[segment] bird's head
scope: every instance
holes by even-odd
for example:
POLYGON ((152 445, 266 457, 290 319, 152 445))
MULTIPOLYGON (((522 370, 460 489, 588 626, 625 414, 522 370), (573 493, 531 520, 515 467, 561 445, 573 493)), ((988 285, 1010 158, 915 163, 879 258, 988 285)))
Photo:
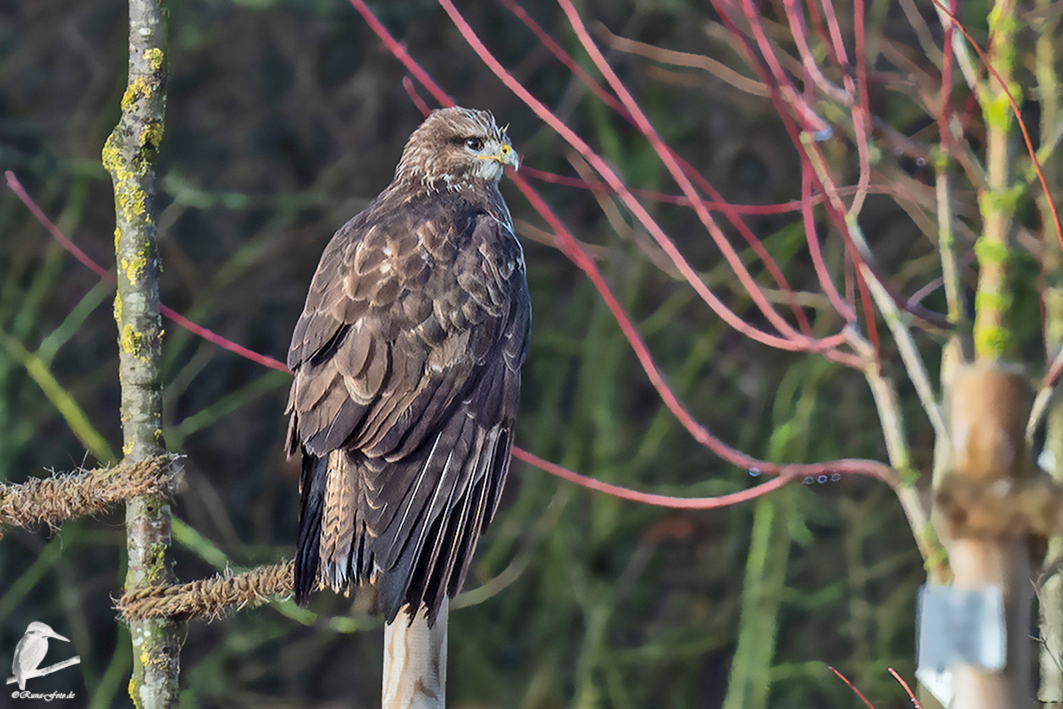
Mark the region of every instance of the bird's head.
POLYGON ((519 168, 519 159, 508 138, 505 127, 499 128, 490 112, 456 107, 434 110, 409 138, 396 172, 396 180, 420 182, 438 187, 440 182, 449 189, 460 190, 475 182, 497 183, 502 176, 505 165, 519 168))
POLYGON ((28 636, 40 636, 52 638, 67 642, 70 640, 58 634, 54 631, 46 624, 39 622, 31 622, 28 626, 25 635, 28 636))

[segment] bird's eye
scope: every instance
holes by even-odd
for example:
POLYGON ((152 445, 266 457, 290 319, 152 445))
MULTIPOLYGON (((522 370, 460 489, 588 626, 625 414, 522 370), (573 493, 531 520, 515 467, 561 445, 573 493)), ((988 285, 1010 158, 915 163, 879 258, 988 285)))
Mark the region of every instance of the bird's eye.
POLYGON ((465 145, 470 149, 476 151, 480 151, 484 146, 484 141, 478 138, 469 138, 465 141, 465 145))

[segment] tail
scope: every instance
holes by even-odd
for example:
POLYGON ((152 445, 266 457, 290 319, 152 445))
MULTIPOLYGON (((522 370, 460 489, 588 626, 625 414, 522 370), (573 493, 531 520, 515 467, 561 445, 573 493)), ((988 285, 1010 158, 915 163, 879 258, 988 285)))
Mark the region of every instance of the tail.
POLYGON ((307 451, 305 446, 302 451, 302 474, 300 483, 301 505, 298 541, 295 563, 294 585, 295 599, 300 606, 304 606, 308 603, 310 594, 317 588, 318 580, 320 532, 327 477, 327 469, 328 457, 320 458, 307 451))

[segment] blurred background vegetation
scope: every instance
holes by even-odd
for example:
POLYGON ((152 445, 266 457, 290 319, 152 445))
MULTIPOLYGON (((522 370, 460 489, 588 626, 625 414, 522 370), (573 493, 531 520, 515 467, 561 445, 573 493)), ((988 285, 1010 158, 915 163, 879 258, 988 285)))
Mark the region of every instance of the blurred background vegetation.
MULTIPOLYGON (((886 669, 913 676, 914 594, 925 575, 907 523, 892 491, 879 482, 855 478, 810 480, 748 505, 690 514, 645 507, 586 492, 515 461, 501 511, 483 543, 450 625, 449 703, 457 708, 850 707, 859 702, 825 667, 835 664, 882 709, 910 704, 886 669)), ((386 186, 406 137, 422 118, 402 86, 403 70, 344 0, 170 0, 169 102, 159 167, 162 302, 226 337, 282 360, 320 252, 333 232, 386 186)), ((886 459, 878 420, 863 376, 815 356, 781 353, 738 336, 709 312, 606 196, 542 183, 541 190, 577 237, 588 244, 683 402, 722 439, 752 454, 783 463, 861 456, 886 459)), ((758 480, 711 457, 666 412, 592 285, 551 243, 533 209, 506 183, 502 184, 525 246, 535 318, 516 442, 539 456, 603 480, 668 494, 706 496, 742 490, 758 480)), ((58 246, 7 189, 0 194, 0 479, 10 481, 116 460, 120 443, 112 290, 58 246)), ((166 322, 164 365, 167 446, 184 455, 186 485, 175 500, 175 570, 182 581, 290 557, 297 529, 297 463, 282 456, 288 376, 241 359, 166 322)), ((116 121, 126 78, 125 4, 120 0, 0 2, 0 167, 13 170, 63 231, 100 264, 113 264, 113 200, 99 150, 116 121)), ((187 627, 181 660, 183 707, 377 707, 382 626, 368 599, 320 593, 307 612, 286 601, 187 627)), ((125 706, 131 648, 112 607, 124 574, 122 514, 118 513, 49 530, 6 531, 0 547, 0 666, 5 666, 29 620, 45 621, 72 640, 82 671, 51 675, 48 689, 75 689, 88 707, 125 706)), ((666 140, 732 202, 766 205, 800 197, 800 163, 769 102, 736 91, 709 74, 610 50, 609 56, 666 140)), ((497 4, 465 2, 463 12, 503 63, 637 187, 675 191, 649 146, 560 67, 528 29, 497 4)), ((494 111, 529 167, 576 176, 579 160, 480 64, 435 2, 370 3, 389 29, 460 104, 494 111)), ((580 11, 618 35, 739 65, 707 4, 681 0, 585 1, 580 11)), ((938 276, 937 251, 918 219, 892 199, 871 195, 861 221, 884 272, 909 296, 938 276)), ((877 0, 869 4, 868 37, 891 50, 875 66, 889 77, 934 70, 906 13, 921 15, 942 42, 933 8, 877 0)), ((759 318, 689 209, 653 203, 652 213, 729 306, 755 323, 759 318)), ((747 220, 798 289, 818 290, 795 214, 747 220)), ((874 110, 898 133, 918 141, 933 120, 899 83, 872 86, 874 110)), ((529 2, 526 10, 589 69, 555 5, 529 2)), ((880 173, 926 186, 930 169, 907 155, 877 155, 880 173)), ((910 392, 903 389, 918 466, 928 471, 933 443, 910 392)), ((826 304, 812 297, 804 305, 820 335, 839 326, 826 304)), ((1037 319, 1018 328, 1020 347, 1038 357, 1037 319)), ((983 39, 986 7, 967 7, 971 29, 983 39)), ((840 241, 825 244, 828 262, 841 263, 840 241)), ((938 291, 923 304, 944 310, 938 291)), ((960 207, 976 210, 971 192, 960 207)))

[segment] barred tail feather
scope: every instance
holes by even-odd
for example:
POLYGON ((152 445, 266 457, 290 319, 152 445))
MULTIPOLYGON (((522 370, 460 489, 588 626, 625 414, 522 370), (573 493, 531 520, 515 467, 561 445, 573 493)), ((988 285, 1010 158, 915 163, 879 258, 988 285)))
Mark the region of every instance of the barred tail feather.
POLYGON ((356 530, 362 523, 358 514, 358 503, 361 496, 361 477, 356 466, 344 450, 331 451, 328 457, 325 490, 325 497, 320 526, 320 581, 337 592, 349 593, 349 580, 358 573, 352 566, 352 554, 356 540, 356 530))

